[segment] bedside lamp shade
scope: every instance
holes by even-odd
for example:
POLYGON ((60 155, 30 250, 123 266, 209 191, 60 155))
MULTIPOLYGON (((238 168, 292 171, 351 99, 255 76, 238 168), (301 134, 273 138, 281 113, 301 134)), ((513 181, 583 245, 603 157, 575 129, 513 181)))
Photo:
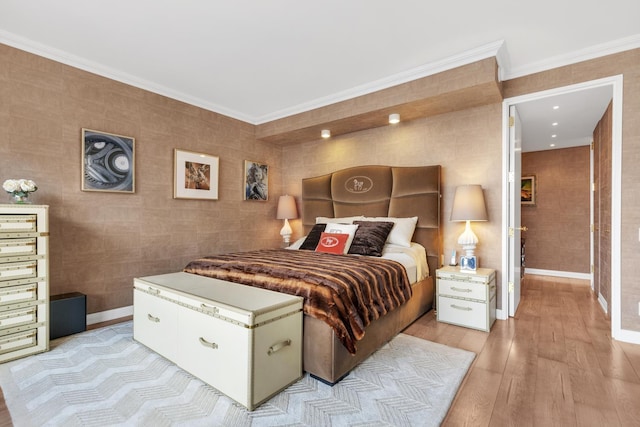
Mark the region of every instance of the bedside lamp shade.
POLYGON ((297 218, 297 211, 294 196, 284 195, 279 197, 278 205, 277 210, 277 219, 284 219, 284 225, 280 232, 281 236, 283 237, 284 243, 288 245, 290 242, 290 237, 292 233, 292 230, 288 222, 288 218, 289 219, 297 218))
POLYGON ((458 238, 458 243, 462 245, 466 252, 466 257, 473 257, 476 244, 478 243, 478 239, 471 229, 470 221, 487 221, 488 219, 482 188, 480 185, 463 185, 456 188, 450 221, 466 221, 465 231, 458 238))

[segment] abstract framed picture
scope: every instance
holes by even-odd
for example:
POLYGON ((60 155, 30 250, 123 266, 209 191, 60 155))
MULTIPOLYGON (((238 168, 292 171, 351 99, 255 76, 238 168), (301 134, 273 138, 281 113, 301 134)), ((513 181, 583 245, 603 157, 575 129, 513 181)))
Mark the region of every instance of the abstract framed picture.
POLYGON ((199 199, 218 200, 219 157, 210 155, 175 149, 174 154, 174 198, 179 199, 199 199))
POLYGON ((536 200, 537 184, 535 175, 529 175, 527 176, 522 176, 521 181, 521 205, 526 206, 536 206, 536 200))
POLYGON ((269 169, 267 165, 251 161, 245 160, 244 165, 244 200, 268 201, 268 179, 269 169))
POLYGON ((135 193, 135 139, 131 137, 82 128, 82 174, 81 187, 82 191, 95 191, 129 193, 135 193))

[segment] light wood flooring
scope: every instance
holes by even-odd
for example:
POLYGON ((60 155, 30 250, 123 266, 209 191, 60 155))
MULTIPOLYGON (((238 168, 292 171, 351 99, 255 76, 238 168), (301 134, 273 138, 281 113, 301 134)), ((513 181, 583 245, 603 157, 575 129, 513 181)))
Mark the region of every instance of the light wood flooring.
MULTIPOLYGON (((497 320, 490 333, 478 331, 437 322, 432 311, 419 319, 403 332, 447 345, 472 351, 478 354, 460 388, 443 426, 640 426, 640 346, 611 340, 610 324, 586 281, 537 276, 527 276, 523 282, 521 303, 515 317, 505 321, 497 320)), ((0 427, 12 426, 0 389, 0 427)))

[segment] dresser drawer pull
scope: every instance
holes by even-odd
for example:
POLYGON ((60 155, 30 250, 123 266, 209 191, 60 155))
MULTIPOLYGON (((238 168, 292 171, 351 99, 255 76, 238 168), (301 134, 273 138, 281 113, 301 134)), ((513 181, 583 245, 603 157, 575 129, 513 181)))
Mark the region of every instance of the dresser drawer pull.
POLYGON ((269 348, 267 352, 268 355, 271 355, 276 352, 287 346, 291 346, 291 341, 290 339, 286 339, 275 344, 270 347, 269 348))
POLYGON ((157 323, 161 322, 160 321, 159 317, 155 317, 150 314, 148 314, 148 319, 153 322, 157 323))
POLYGON ((464 288, 451 287, 451 290, 458 292, 463 292, 468 293, 473 291, 472 289, 464 288))
POLYGON ((212 313, 214 314, 218 314, 219 313, 219 309, 216 307, 207 305, 207 304, 202 303, 201 306, 202 309, 212 313))
POLYGON ((452 304, 451 303, 450 307, 458 310, 467 311, 471 311, 474 309, 471 307, 463 307, 452 304))
POLYGON ((218 348, 218 344, 210 342, 206 340, 202 337, 199 337, 199 341, 203 346, 213 348, 211 349, 216 349, 218 348))
POLYGON ((148 290, 149 293, 154 295, 158 295, 160 294, 160 290, 149 287, 148 290))

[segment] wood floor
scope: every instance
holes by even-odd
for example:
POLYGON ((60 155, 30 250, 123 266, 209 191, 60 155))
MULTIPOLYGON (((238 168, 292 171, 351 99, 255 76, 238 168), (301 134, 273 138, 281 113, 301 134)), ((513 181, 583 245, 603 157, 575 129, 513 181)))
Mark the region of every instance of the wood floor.
MULTIPOLYGON (((527 276, 523 282, 521 303, 515 317, 505 321, 497 320, 489 334, 464 328, 437 322, 432 312, 422 317, 407 329, 405 333, 447 345, 472 351, 478 354, 464 381, 444 422, 444 426, 640 426, 640 346, 613 341, 610 332, 610 325, 586 281, 537 276, 527 276)), ((0 389, 0 427, 12 426, 0 389)))
POLYGON ((476 352, 477 356, 460 389, 443 425, 450 426, 640 426, 640 346, 611 340, 610 325, 586 281, 538 276, 527 276, 523 282, 521 303, 515 317, 505 321, 497 320, 489 334, 436 322, 433 313, 426 314, 404 332, 432 341, 476 352))

